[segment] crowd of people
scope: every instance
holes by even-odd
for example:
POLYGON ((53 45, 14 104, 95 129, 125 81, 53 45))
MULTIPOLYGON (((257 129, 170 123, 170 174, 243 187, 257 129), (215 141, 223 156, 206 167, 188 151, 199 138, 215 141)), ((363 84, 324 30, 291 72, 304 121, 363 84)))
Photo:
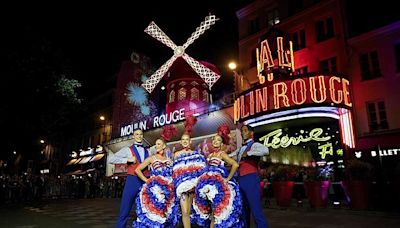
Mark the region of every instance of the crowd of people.
POLYGON ((268 228, 267 220, 262 210, 261 197, 261 191, 253 191, 260 188, 260 179, 258 173, 260 158, 268 154, 268 148, 253 140, 253 130, 250 126, 242 125, 241 130, 243 145, 234 151, 224 151, 224 137, 219 131, 212 139, 212 151, 206 156, 200 152, 192 149, 190 134, 186 132, 180 137, 181 150, 175 151, 172 157, 167 157, 164 150, 167 144, 161 137, 155 143, 155 153, 151 153, 142 145, 143 133, 141 129, 135 129, 133 133, 134 142, 131 146, 122 148, 114 154, 109 154, 108 162, 112 164, 126 163, 128 166, 127 177, 121 200, 120 212, 117 227, 126 228, 130 213, 135 203, 136 218, 132 227, 176 227, 179 222, 183 227, 188 228, 195 224, 205 227, 217 228, 228 227, 250 227, 250 218, 251 214, 256 227, 268 228))
POLYGON ((0 204, 21 203, 39 201, 44 199, 91 198, 117 198, 121 197, 123 188, 124 187, 125 177, 101 177, 94 172, 93 174, 77 175, 63 175, 57 176, 48 174, 34 175, 26 173, 10 175, 3 172, 0 175, 0 204))

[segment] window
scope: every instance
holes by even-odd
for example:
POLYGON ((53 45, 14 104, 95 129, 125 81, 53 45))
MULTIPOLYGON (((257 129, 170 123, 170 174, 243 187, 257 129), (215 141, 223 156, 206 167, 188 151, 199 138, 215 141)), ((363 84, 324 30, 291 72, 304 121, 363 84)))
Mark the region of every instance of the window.
POLYGON ((324 60, 320 62, 320 71, 325 73, 330 72, 337 72, 337 68, 336 57, 332 57, 334 58, 331 58, 324 60))
POLYGON ((256 18, 250 21, 249 33, 252 34, 253 34, 259 31, 259 18, 256 18))
POLYGON ((369 53, 363 54, 360 55, 360 60, 361 76, 362 80, 368 80, 380 77, 381 73, 379 65, 379 61, 377 51, 374 51, 369 53))
POLYGON ((305 34, 304 28, 292 34, 293 50, 296 51, 302 49, 306 47, 305 34))
POLYGON ((290 0, 289 3, 289 15, 292 15, 296 13, 301 11, 303 8, 303 0, 290 0))
POLYGON ((308 73, 308 67, 306 66, 299 68, 295 70, 295 75, 304 74, 308 73))
POLYGON ((317 42, 321 42, 331 38, 334 37, 334 33, 333 20, 332 18, 327 18, 329 19, 318 21, 316 23, 316 32, 317 38, 316 36, 317 42))
POLYGON ((182 89, 179 89, 178 101, 183 100, 187 99, 186 98, 186 89, 184 88, 180 88, 182 89))
POLYGON ((203 92, 203 101, 208 102, 209 101, 208 98, 209 100, 208 94, 209 93, 205 90, 203 90, 202 94, 203 92))
POLYGON ((400 72, 400 43, 398 44, 396 44, 395 46, 395 50, 396 66, 396 72, 400 72))
POLYGON ((169 103, 171 103, 175 101, 175 92, 173 89, 170 93, 169 98, 169 103))
POLYGON ((191 100, 199 100, 199 90, 196 88, 192 88, 191 91, 191 100))
POLYGON ((368 121, 369 127, 371 132, 375 131, 380 130, 388 129, 388 124, 386 114, 385 105, 383 101, 378 101, 380 102, 369 102, 366 104, 367 106, 368 121))
POLYGON ((274 25, 279 23, 280 22, 279 17, 279 13, 278 9, 275 9, 267 13, 267 23, 268 27, 270 27, 274 25))

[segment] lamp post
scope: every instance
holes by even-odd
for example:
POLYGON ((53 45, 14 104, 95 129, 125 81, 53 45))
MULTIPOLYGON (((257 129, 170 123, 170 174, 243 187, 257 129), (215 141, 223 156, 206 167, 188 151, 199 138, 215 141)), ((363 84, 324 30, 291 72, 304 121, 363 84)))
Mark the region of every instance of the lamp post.
POLYGON ((98 118, 102 121, 103 133, 102 131, 103 139, 101 143, 102 144, 106 141, 106 137, 105 126, 105 120, 106 120, 105 116, 102 115, 98 118))
POLYGON ((237 64, 235 62, 231 62, 228 64, 228 68, 233 71, 234 75, 232 76, 234 77, 233 82, 233 87, 234 91, 233 93, 234 97, 234 101, 236 98, 236 93, 237 95, 239 88, 240 90, 240 86, 238 84, 238 77, 241 76, 237 73, 236 68, 237 70, 237 64))

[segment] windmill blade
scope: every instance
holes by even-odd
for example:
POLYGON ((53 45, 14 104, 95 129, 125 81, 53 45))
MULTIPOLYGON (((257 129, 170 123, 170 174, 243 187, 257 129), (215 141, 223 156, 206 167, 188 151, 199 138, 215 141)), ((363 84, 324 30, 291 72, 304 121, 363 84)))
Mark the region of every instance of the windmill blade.
POLYGON ((192 33, 192 34, 188 39, 184 45, 182 45, 184 49, 185 49, 197 39, 198 39, 201 34, 202 34, 212 26, 210 25, 214 25, 217 20, 220 20, 214 15, 208 15, 203 22, 201 22, 200 26, 196 28, 196 31, 192 33))
POLYGON ((172 49, 175 50, 177 46, 176 45, 158 26, 152 21, 149 25, 144 31, 154 38, 161 42, 172 49))
POLYGON ((150 78, 145 81, 141 86, 145 88, 149 93, 151 93, 155 87, 171 66, 175 60, 176 60, 177 56, 173 55, 170 59, 161 66, 156 72, 152 74, 150 78))
POLYGON ((220 77, 221 76, 217 74, 202 64, 185 53, 185 54, 182 55, 182 57, 202 79, 206 82, 210 89, 213 85, 220 77))

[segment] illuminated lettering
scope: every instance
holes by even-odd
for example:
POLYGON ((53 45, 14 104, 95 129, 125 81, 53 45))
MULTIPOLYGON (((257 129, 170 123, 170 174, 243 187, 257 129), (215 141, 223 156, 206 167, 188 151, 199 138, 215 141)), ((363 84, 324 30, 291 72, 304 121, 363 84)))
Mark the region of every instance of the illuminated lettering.
POLYGON ((267 101, 268 98, 267 93, 267 87, 264 87, 261 93, 260 89, 258 89, 254 92, 256 92, 256 113, 259 113, 261 111, 266 111, 268 110, 267 101), (262 110, 260 109, 261 107, 262 109, 262 110))
POLYGON ((319 95, 320 99, 319 101, 317 97, 317 92, 315 80, 315 77, 311 77, 309 78, 310 84, 311 99, 316 103, 321 103, 325 101, 327 96, 326 95, 326 89, 325 85, 324 76, 319 76, 317 77, 318 79, 319 89, 318 89, 320 96, 319 95))
POLYGON ((250 111, 250 115, 254 115, 254 99, 253 92, 252 90, 249 94, 250 111))
POLYGON ((241 96, 240 98, 241 108, 240 107, 241 111, 241 117, 244 118, 248 116, 249 116, 249 112, 246 113, 246 109, 244 103, 245 105, 244 99, 245 101, 245 96, 241 96))
POLYGON ((333 148, 332 143, 326 143, 326 144, 318 146, 318 149, 322 150, 318 153, 321 155, 321 159, 325 159, 328 154, 332 156, 333 156, 333 148))
POLYGON ((341 79, 337 77, 331 77, 329 80, 330 93, 331 99, 334 103, 339 104, 343 101, 343 94, 342 90, 337 90, 337 97, 335 94, 336 89, 335 88, 335 82, 336 80, 339 84, 341 83, 341 79))
POLYGON ((352 103, 350 101, 349 85, 349 81, 345 79, 342 79, 343 93, 344 100, 344 104, 350 107, 352 107, 352 103))
POLYGON ((290 61, 291 58, 289 59, 287 51, 286 52, 283 48, 283 37, 277 37, 277 43, 278 61, 278 65, 282 68, 287 67, 291 68, 292 67, 292 63, 291 65, 290 61))
POLYGON ((292 98, 293 102, 297 105, 299 105, 303 104, 306 100, 306 84, 304 80, 302 79, 294 79, 291 85, 292 98), (299 102, 298 94, 300 94, 300 100, 299 102))
POLYGON ((323 129, 321 128, 314 128, 314 129, 310 131, 308 135, 303 135, 304 131, 300 131, 300 135, 298 136, 290 136, 286 135, 282 136, 282 129, 278 129, 271 132, 266 135, 262 136, 259 140, 259 141, 263 141, 263 144, 267 147, 271 147, 275 149, 280 148, 280 147, 284 148, 288 147, 292 145, 298 145, 298 144, 307 142, 312 141, 322 142, 327 141, 331 139, 331 136, 327 136, 323 137, 322 135, 323 133, 323 129))
POLYGON ((275 109, 279 109, 280 107, 279 97, 280 98, 282 98, 282 104, 286 107, 290 107, 289 102, 289 100, 286 94, 287 90, 287 86, 285 83, 281 82, 280 83, 276 83, 273 85, 274 93, 274 103, 275 109), (281 87, 281 92, 279 92, 279 87, 281 87))
MULTIPOLYGON (((303 106, 307 105, 312 106, 317 103, 319 104, 324 103, 329 106, 336 105, 351 107, 349 88, 349 84, 348 80, 334 76, 316 76, 297 78, 291 81, 290 80, 258 86, 254 90, 250 90, 236 99, 234 106, 234 122, 240 121, 240 120, 263 112, 296 106, 303 106)), ((351 122, 351 116, 349 116, 350 120, 351 122)))

